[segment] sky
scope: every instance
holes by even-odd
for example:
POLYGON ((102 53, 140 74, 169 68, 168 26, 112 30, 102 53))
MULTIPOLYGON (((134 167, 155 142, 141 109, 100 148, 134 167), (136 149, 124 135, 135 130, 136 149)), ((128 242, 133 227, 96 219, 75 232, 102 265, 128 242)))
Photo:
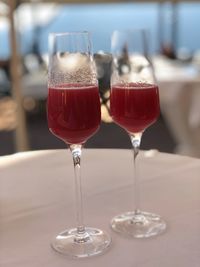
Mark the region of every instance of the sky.
MULTIPOLYGON (((101 50, 106 52, 110 52, 110 38, 113 31, 117 29, 123 30, 138 27, 148 28, 149 32, 149 51, 154 53, 159 51, 158 18, 159 4, 155 3, 145 4, 130 3, 126 4, 105 4, 67 5, 60 7, 53 5, 46 6, 42 5, 31 8, 26 4, 20 7, 16 16, 18 28, 18 37, 20 41, 20 48, 23 55, 31 52, 32 43, 34 36, 34 26, 40 25, 36 35, 39 47, 40 53, 47 53, 48 49, 48 34, 51 32, 61 32, 87 30, 91 32, 94 52, 101 50)), ((196 3, 179 4, 176 20, 178 30, 177 35, 177 49, 184 48, 192 52, 196 50, 200 50, 200 34, 198 25, 200 25, 200 4, 196 3)), ((4 20, 0 20, 0 58, 8 58, 10 54, 9 37, 9 24, 4 20)), ((163 16, 164 24, 163 32, 165 41, 170 42, 170 30, 173 26, 171 19, 172 10, 170 4, 164 6, 165 11, 163 16)))

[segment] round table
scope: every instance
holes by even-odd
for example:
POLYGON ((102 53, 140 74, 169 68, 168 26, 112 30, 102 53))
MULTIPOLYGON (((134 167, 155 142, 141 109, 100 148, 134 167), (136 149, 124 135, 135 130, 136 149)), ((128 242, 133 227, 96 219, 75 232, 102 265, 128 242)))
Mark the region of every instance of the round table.
POLYGON ((198 159, 163 153, 156 151, 142 151, 138 158, 138 168, 140 179, 141 203, 143 210, 154 212, 160 214, 167 221, 168 227, 166 232, 159 236, 143 240, 125 238, 113 232, 110 228, 110 221, 112 217, 122 212, 131 210, 133 206, 132 172, 133 168, 131 151, 116 149, 85 149, 83 153, 82 168, 82 180, 84 196, 84 210, 85 224, 106 230, 112 237, 112 244, 109 250, 103 255, 81 260, 73 260, 59 254, 52 250, 50 243, 53 237, 62 230, 76 225, 75 216, 74 193, 74 176, 71 156, 69 150, 49 150, 26 152, 0 157, 0 266, 5 267, 57 267, 76 266, 87 267, 114 266, 119 267, 123 266, 130 267, 189 267, 199 267, 200 257, 200 160, 198 159))

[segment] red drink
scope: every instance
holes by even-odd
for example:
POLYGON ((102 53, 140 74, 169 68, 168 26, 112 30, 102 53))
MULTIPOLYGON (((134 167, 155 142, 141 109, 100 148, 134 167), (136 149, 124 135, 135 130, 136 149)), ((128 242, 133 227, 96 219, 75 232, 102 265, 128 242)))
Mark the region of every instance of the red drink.
POLYGON ((135 83, 131 83, 127 85, 117 85, 112 87, 111 92, 110 104, 111 106, 111 114, 114 121, 119 125, 126 130, 131 133, 136 133, 144 131, 145 129, 156 121, 158 117, 160 112, 159 103, 159 94, 157 85, 135 83))
POLYGON ((49 88, 48 99, 48 125, 51 132, 61 139, 70 144, 79 144, 83 143, 96 132, 99 127, 100 123, 101 116, 100 107, 100 101, 98 87, 94 85, 83 85, 66 84, 62 85, 57 85, 59 86, 49 88))

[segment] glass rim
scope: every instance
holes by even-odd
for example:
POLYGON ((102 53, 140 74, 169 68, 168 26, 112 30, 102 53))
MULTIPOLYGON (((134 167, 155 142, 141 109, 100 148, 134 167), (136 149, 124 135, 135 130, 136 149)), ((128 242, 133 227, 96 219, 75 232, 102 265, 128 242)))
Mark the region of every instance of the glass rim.
POLYGON ((57 37, 62 36, 60 37, 64 36, 73 35, 78 35, 78 34, 82 35, 80 34, 85 35, 90 35, 90 32, 88 31, 70 31, 68 32, 53 32, 49 33, 49 36, 57 37))

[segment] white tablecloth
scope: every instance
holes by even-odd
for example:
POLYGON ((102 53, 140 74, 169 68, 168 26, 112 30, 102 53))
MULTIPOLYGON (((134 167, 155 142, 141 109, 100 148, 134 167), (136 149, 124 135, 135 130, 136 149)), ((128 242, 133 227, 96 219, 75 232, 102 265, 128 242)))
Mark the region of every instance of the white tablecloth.
POLYGON ((112 246, 104 255, 82 260, 71 260, 53 251, 50 246, 51 238, 62 230, 75 225, 74 196, 74 183, 72 161, 70 152, 66 150, 51 150, 20 153, 0 158, 0 266, 5 267, 60 267, 64 266, 99 267, 107 266, 146 267, 200 267, 200 160, 198 159, 161 153, 141 153, 138 159, 142 198, 142 207, 146 210, 158 213, 164 217, 168 224, 167 232, 157 237, 144 240, 136 240, 124 238, 111 231, 109 224, 111 218, 115 215, 132 209, 132 153, 128 150, 108 150, 102 149, 90 150, 86 149, 83 154, 82 169, 82 174, 84 197, 84 209, 86 225, 98 227, 106 230, 112 237, 112 246))
POLYGON ((200 74, 198 68, 191 64, 185 64, 157 56, 154 60, 154 64, 160 90, 160 100, 162 113, 177 144, 175 152, 186 155, 200 157, 200 111, 199 107, 200 97, 200 74))

